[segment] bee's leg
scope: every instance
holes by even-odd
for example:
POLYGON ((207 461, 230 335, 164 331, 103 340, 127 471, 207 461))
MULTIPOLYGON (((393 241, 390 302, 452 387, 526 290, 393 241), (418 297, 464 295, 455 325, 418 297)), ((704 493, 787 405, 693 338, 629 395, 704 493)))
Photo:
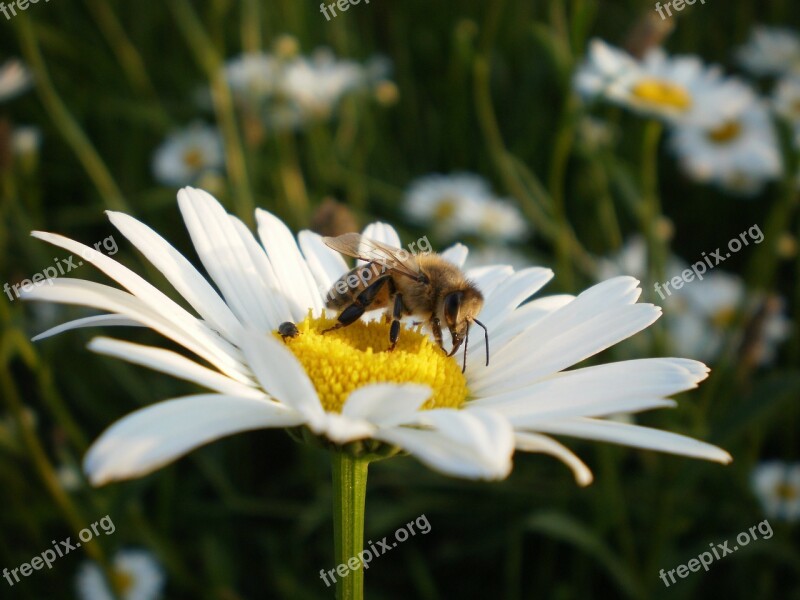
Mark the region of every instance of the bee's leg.
POLYGON ((392 315, 392 320, 390 330, 390 344, 389 351, 394 350, 399 336, 400 328, 400 320, 404 307, 401 293, 395 293, 392 315))
POLYGON ((379 292, 389 279, 388 277, 383 277, 378 279, 367 287, 356 296, 355 300, 342 311, 337 318, 338 322, 334 326, 322 331, 323 334, 349 325, 358 320, 372 303, 379 292))
POLYGON ((430 323, 434 336, 436 342, 442 350, 446 353, 446 351, 443 346, 442 333, 440 322, 439 318, 434 316, 430 319, 430 323))

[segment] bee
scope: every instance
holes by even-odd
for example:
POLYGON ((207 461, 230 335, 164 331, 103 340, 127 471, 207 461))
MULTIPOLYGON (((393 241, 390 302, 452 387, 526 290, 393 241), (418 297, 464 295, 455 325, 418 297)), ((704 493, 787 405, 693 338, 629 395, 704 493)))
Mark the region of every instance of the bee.
POLYGON ((483 295, 472 281, 468 280, 459 268, 435 253, 415 254, 364 237, 356 233, 348 233, 337 237, 323 237, 324 243, 342 254, 365 261, 363 265, 357 266, 341 277, 328 292, 326 308, 339 310, 336 324, 322 333, 348 326, 357 320, 368 310, 387 308, 391 319, 389 338, 391 352, 395 347, 400 333, 400 318, 405 315, 420 317, 429 323, 436 342, 448 356, 453 356, 463 343, 464 353, 462 373, 465 369, 470 325, 474 323, 484 329, 487 367, 489 363, 489 347, 488 330, 476 317, 482 308, 484 300, 483 295), (442 322, 448 328, 454 345, 449 353, 444 347, 442 339, 442 322))

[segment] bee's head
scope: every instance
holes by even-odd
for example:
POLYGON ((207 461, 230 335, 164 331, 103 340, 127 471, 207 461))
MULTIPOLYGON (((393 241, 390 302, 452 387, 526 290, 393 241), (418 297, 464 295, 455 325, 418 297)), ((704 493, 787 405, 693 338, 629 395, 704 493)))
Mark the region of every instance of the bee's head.
MULTIPOLYGON (((455 353, 468 337, 470 325, 475 322, 484 327, 476 318, 482 309, 484 300, 480 291, 472 286, 464 289, 452 292, 446 295, 443 302, 443 311, 444 321, 451 334, 453 345, 450 355, 455 353)), ((487 339, 487 365, 488 363, 488 337, 487 339)))

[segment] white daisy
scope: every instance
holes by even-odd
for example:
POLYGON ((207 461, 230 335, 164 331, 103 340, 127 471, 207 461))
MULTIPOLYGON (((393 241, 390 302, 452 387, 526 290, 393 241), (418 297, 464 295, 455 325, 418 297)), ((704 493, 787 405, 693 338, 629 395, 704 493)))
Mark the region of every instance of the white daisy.
POLYGON ((235 98, 241 103, 259 104, 264 98, 278 91, 280 76, 280 61, 265 52, 242 54, 227 61, 224 66, 224 75, 235 98))
POLYGON ((525 220, 518 209, 509 201, 495 197, 486 181, 477 175, 466 173, 455 173, 447 175, 435 174, 422 177, 412 182, 407 193, 404 208, 410 219, 417 223, 433 227, 438 235, 446 239, 452 239, 460 235, 476 235, 494 241, 515 241, 525 236, 528 230, 525 220))
POLYGON ((362 86, 367 81, 367 74, 362 66, 352 60, 338 59, 329 48, 321 48, 316 50, 310 58, 304 57, 295 58, 287 64, 280 83, 282 93, 301 107, 304 112, 314 117, 326 117, 332 113, 344 95, 362 86))
POLYGON ((180 186, 198 181, 203 175, 220 170, 224 164, 224 154, 222 142, 219 132, 213 127, 197 123, 187 128, 171 134, 156 151, 152 166, 155 178, 162 184, 172 186, 180 186))
POLYGON ((670 146, 678 158, 683 171, 695 181, 714 184, 724 190, 741 195, 754 195, 761 191, 767 183, 780 177, 782 173, 782 162, 778 138, 768 111, 761 103, 755 102, 746 109, 713 127, 679 126, 670 133, 670 146))
POLYGON ((800 129, 800 75, 786 77, 777 82, 772 97, 772 105, 773 111, 797 129, 800 129))
POLYGON ((115 596, 110 589, 99 566, 93 562, 85 562, 79 569, 76 580, 77 596, 82 600, 112 600, 117 597, 123 600, 155 600, 161 597, 165 581, 165 577, 162 569, 158 562, 151 553, 140 550, 125 550, 117 553, 114 557, 112 565, 115 580, 114 585, 120 592, 120 596, 115 596))
POLYGON ((787 463, 780 461, 761 462, 753 471, 751 480, 753 491, 760 502, 767 517, 780 519, 788 521, 796 521, 800 516, 800 463, 787 463))
POLYGON ((800 37, 795 31, 785 28, 761 26, 757 26, 753 30, 749 39, 746 44, 737 50, 737 58, 740 64, 752 74, 762 76, 777 76, 789 73, 800 73, 800 37))
POLYGON ((0 102, 9 100, 28 90, 31 85, 33 80, 30 72, 21 61, 14 59, 9 59, 0 68, 0 102))
MULTIPOLYGON (((550 269, 486 266, 467 272, 486 299, 479 317, 489 330, 492 362, 486 367, 484 353, 472 348, 463 375, 459 358, 447 357, 428 335, 406 326, 393 353, 387 352, 389 323, 363 320, 325 335, 320 332, 335 322, 323 315, 323 289, 329 288, 349 267, 311 231, 300 232, 297 243, 281 220, 261 209, 256 214, 261 245, 245 226, 205 192, 187 187, 178 194, 180 209, 196 249, 221 296, 193 266, 158 234, 126 214, 108 212, 112 223, 159 269, 200 317, 194 316, 120 263, 62 236, 35 231, 34 236, 80 255, 128 290, 62 277, 25 294, 27 299, 88 306, 108 314, 76 320, 43 333, 40 338, 78 327, 108 324, 139 324, 167 336, 203 361, 205 365, 170 350, 106 338, 94 338, 89 348, 197 383, 212 392, 164 401, 129 414, 105 431, 89 450, 83 466, 94 485, 144 475, 209 442, 237 432, 265 428, 299 427, 339 445, 362 439, 367 450, 383 445, 401 448, 441 473, 470 478, 498 479, 508 475, 514 450, 551 453, 572 468, 579 484, 589 484, 592 473, 574 454, 547 434, 605 441, 727 463, 731 456, 717 447, 669 432, 606 421, 603 416, 676 406, 666 397, 695 387, 709 373, 704 364, 681 358, 655 358, 564 370, 648 327, 661 315, 657 306, 636 303, 641 291, 635 278, 621 277, 602 282, 576 297, 560 295, 521 304, 551 279, 550 269), (282 340, 276 330, 285 320, 297 323, 299 335, 282 340)), ((376 223, 365 230, 367 237, 398 246, 400 241, 392 227, 376 223)), ((460 244, 442 254, 457 265, 463 264, 468 250, 460 244)))
POLYGON ((37 154, 41 143, 41 130, 35 126, 15 126, 13 129, 11 145, 13 153, 17 156, 24 157, 37 154))
POLYGON ((660 48, 650 50, 640 62, 622 50, 613 47, 600 40, 596 39, 591 41, 587 58, 574 74, 573 83, 577 92, 587 101, 602 98, 650 117, 661 118, 669 122, 700 125, 718 122, 726 116, 737 112, 750 101, 751 93, 745 84, 733 78, 726 78, 719 67, 707 66, 696 56, 669 56, 660 48))

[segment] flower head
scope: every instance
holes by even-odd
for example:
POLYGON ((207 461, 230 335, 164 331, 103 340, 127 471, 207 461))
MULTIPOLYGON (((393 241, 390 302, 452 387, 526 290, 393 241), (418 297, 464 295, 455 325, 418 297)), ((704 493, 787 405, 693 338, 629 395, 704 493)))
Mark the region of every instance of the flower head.
POLYGON ((13 59, 5 62, 0 68, 0 102, 11 99, 26 91, 31 86, 33 79, 30 72, 21 61, 13 59))
POLYGON ((752 474, 752 487, 755 494, 762 505, 764 511, 769 518, 775 518, 790 521, 796 521, 800 516, 800 463, 787 463, 780 461, 761 462, 754 470, 752 474))
POLYGON ((588 57, 575 73, 574 84, 576 91, 587 100, 601 98, 650 117, 660 118, 671 124, 698 125, 712 125, 720 122, 728 115, 737 112, 751 100, 753 94, 746 85, 733 78, 726 78, 718 67, 708 67, 696 56, 670 56, 660 48, 652 49, 639 61, 625 52, 596 39, 591 42, 588 57))
POLYGON ((162 590, 165 582, 165 578, 161 567, 151 553, 140 550, 125 550, 119 552, 114 556, 112 567, 115 588, 120 591, 120 596, 113 595, 99 566, 93 562, 85 562, 79 569, 76 581, 77 595, 82 600, 111 600, 117 596, 124 600, 155 600, 161 597, 162 590))
POLYGON ((737 50, 737 57, 740 64, 752 74, 762 76, 783 75, 789 73, 800 73, 800 36, 793 30, 775 27, 757 26, 753 30, 746 44, 737 50))
POLYGON ((221 137, 215 128, 197 123, 185 129, 171 134, 156 151, 153 160, 153 170, 155 178, 164 185, 179 186, 196 182, 204 175, 215 172, 223 167, 224 157, 221 137))
POLYGON ((453 239, 460 235, 472 235, 495 241, 512 241, 522 239, 527 233, 527 227, 521 213, 509 200, 498 198, 493 194, 487 182, 479 176, 468 173, 456 173, 448 175, 435 174, 422 177, 412 182, 407 193, 405 211, 413 221, 423 224, 433 224, 437 229, 437 233, 445 239, 453 239))
MULTIPOLYGON (((491 363, 486 367, 483 352, 469 352, 463 374, 457 361, 432 344, 429 329, 405 322, 396 351, 388 352, 388 325, 368 320, 323 335, 331 320, 323 311, 324 293, 349 269, 343 258, 311 231, 300 232, 297 242, 279 218, 261 209, 256 212, 260 242, 209 194, 188 187, 179 193, 179 206, 197 252, 220 293, 180 254, 153 230, 125 214, 109 212, 112 223, 160 270, 198 315, 193 315, 120 263, 62 236, 35 231, 35 236, 80 255, 128 290, 63 277, 26 293, 26 298, 89 306, 108 314, 73 321, 44 333, 39 338, 81 326, 128 323, 146 326, 182 345, 205 364, 172 351, 108 338, 94 338, 89 348, 191 381, 213 391, 164 401, 132 413, 107 429, 89 450, 83 466, 94 484, 144 475, 206 443, 237 432, 265 428, 303 427, 307 432, 338 445, 356 441, 403 449, 439 472, 461 477, 495 479, 509 475, 514 450, 549 453, 569 464, 581 485, 591 481, 591 472, 575 455, 547 434, 596 439, 728 463, 730 456, 719 448, 672 433, 609 421, 602 417, 676 405, 667 396, 693 388, 708 375, 703 364, 679 358, 657 358, 564 370, 647 327, 661 315, 657 306, 636 303, 641 291, 633 277, 606 280, 576 297, 561 295, 523 303, 553 276, 549 269, 488 266, 466 272, 486 299, 479 317, 491 333, 491 363), (276 332, 285 321, 297 323, 298 335, 285 340, 276 332)), ((398 247, 397 233, 386 224, 373 224, 365 232, 366 237, 398 247)), ((441 254, 443 258, 461 266, 468 251, 459 244, 441 254)), ((445 330, 444 347, 451 345, 445 330)))

